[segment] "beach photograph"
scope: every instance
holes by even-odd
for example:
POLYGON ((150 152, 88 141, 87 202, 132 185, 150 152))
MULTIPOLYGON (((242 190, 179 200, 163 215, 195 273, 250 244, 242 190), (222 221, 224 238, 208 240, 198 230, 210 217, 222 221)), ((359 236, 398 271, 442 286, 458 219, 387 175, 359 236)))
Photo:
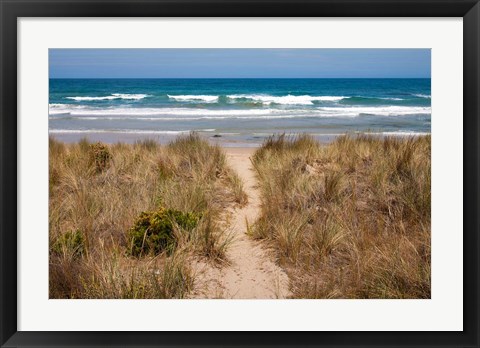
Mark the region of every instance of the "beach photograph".
POLYGON ((49 57, 48 149, 49 153, 49 299, 431 299, 431 49, 250 48, 50 49, 49 57))

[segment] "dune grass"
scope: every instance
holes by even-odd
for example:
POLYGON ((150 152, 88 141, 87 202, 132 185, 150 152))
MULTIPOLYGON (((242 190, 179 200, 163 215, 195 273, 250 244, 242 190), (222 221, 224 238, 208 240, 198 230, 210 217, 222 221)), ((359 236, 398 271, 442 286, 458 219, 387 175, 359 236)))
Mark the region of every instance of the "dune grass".
POLYGON ((195 275, 190 265, 195 258, 202 258, 213 262, 223 260, 230 241, 228 230, 221 222, 221 213, 229 206, 246 203, 241 181, 226 165, 225 155, 219 147, 211 145, 196 134, 189 134, 163 147, 152 141, 142 141, 133 145, 123 144, 108 145, 84 140, 74 144, 66 144, 49 139, 49 237, 50 243, 49 276, 50 298, 185 298, 194 287, 195 275), (139 225, 143 229, 144 237, 137 234, 139 225), (164 233, 167 237, 158 237, 157 233, 164 233), (144 243, 148 235, 149 249, 144 243))
POLYGON ((280 264, 286 269, 291 281, 291 288, 294 298, 430 298, 430 290, 431 144, 430 136, 404 138, 364 136, 341 136, 329 145, 321 145, 308 136, 288 137, 284 135, 268 139, 254 155, 252 161, 259 179, 262 201, 260 219, 248 230, 253 237, 266 240, 273 246, 280 264))

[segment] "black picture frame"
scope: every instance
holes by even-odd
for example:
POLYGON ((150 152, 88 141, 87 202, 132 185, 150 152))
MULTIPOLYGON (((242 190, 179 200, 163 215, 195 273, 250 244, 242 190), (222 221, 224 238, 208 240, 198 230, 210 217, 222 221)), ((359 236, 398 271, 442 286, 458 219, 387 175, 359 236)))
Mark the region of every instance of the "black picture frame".
POLYGON ((147 347, 154 346, 281 346, 364 347, 371 346, 394 347, 479 347, 479 234, 478 205, 479 141, 480 21, 480 6, 477 0, 263 0, 256 1, 248 0, 140 0, 102 1, 80 0, 0 0, 1 32, 0 154, 1 158, 0 177, 1 184, 0 207, 0 254, 1 286, 0 303, 1 313, 0 342, 3 347, 129 346, 147 347), (463 262, 464 330, 460 332, 31 332, 17 331, 17 176, 17 44, 17 17, 185 17, 372 17, 463 17, 463 100, 464 202, 463 224, 464 256, 463 262))

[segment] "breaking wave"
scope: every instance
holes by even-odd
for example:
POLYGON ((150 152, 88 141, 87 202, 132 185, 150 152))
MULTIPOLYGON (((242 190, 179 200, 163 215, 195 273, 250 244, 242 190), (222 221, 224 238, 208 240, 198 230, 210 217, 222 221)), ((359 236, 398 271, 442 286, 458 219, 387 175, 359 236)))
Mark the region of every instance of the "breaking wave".
POLYGON ((62 117, 62 115, 67 116, 86 117, 104 119, 109 116, 112 117, 127 117, 137 119, 142 116, 173 117, 170 119, 178 119, 183 117, 196 116, 196 119, 217 117, 222 118, 240 117, 251 118, 269 116, 273 118, 282 116, 291 118, 298 117, 355 117, 363 115, 392 116, 417 115, 427 115, 431 113, 431 107, 397 106, 369 106, 361 107, 357 106, 339 107, 322 107, 303 109, 277 109, 273 108, 253 109, 207 109, 185 108, 134 108, 130 107, 118 108, 97 108, 64 104, 50 104, 50 116, 62 117))
POLYGON ((100 96, 94 97, 88 96, 84 96, 64 97, 67 99, 78 101, 91 101, 112 100, 118 99, 131 100, 140 100, 145 98, 149 96, 150 95, 144 94, 128 94, 114 93, 108 96, 100 96))

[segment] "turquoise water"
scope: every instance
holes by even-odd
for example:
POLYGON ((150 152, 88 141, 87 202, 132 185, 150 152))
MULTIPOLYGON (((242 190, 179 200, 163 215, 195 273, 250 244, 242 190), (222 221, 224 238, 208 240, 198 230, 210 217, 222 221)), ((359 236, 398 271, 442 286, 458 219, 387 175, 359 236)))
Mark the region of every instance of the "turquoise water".
POLYGON ((49 106, 49 133, 55 135, 94 135, 101 138, 103 134, 118 141, 133 135, 144 137, 170 137, 195 130, 205 135, 234 141, 257 142, 274 133, 310 133, 318 137, 333 136, 347 132, 371 132, 390 135, 422 134, 431 132, 431 79, 50 79, 49 106))

